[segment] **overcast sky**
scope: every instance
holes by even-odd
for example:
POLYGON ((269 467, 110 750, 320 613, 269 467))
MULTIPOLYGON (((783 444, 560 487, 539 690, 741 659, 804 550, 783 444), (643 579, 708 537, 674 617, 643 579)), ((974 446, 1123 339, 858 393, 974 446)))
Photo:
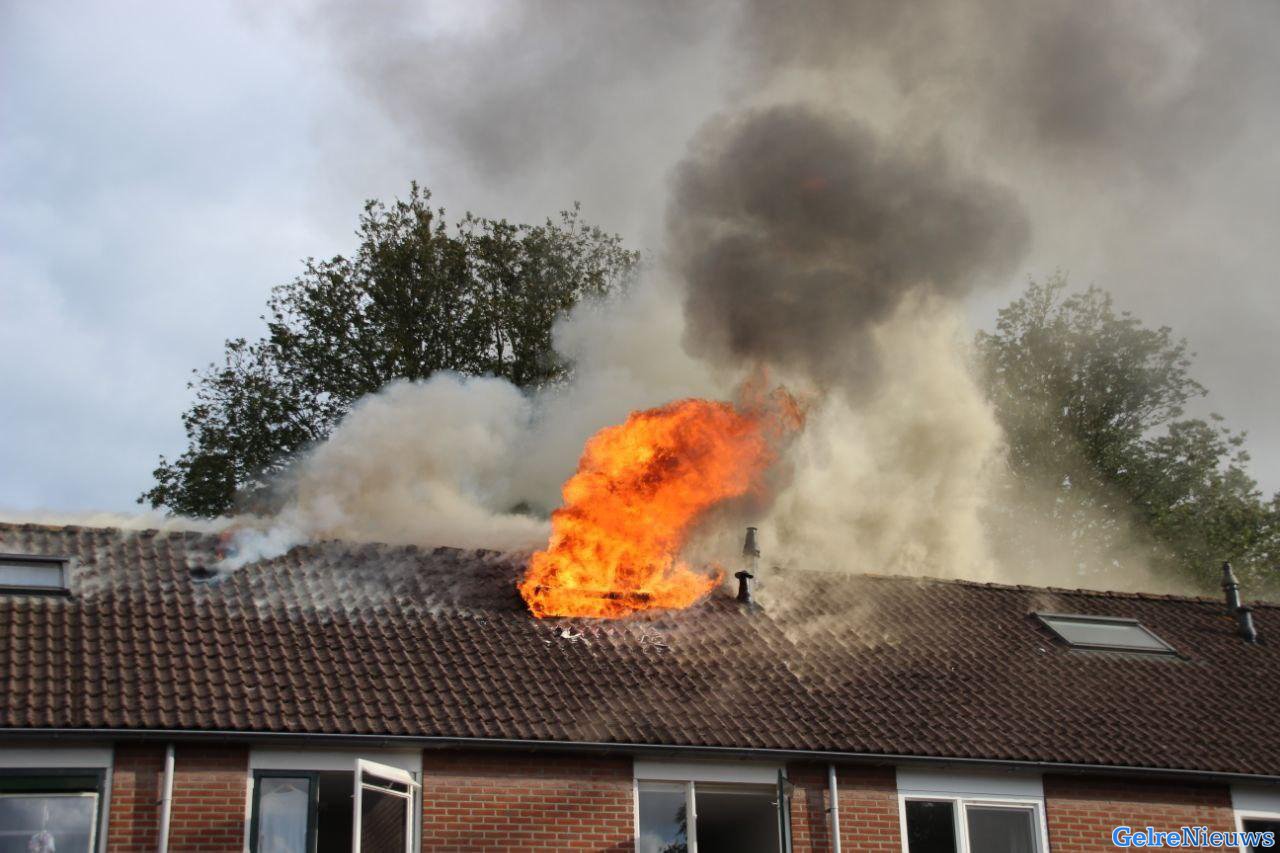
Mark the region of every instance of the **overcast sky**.
MULTIPOLYGON (((249 4, 0 2, 0 510, 131 510, 160 453, 177 456, 185 445, 179 417, 190 401, 189 372, 219 357, 225 337, 258 334, 267 290, 297 274, 302 258, 349 251, 361 200, 401 193, 416 178, 452 209, 523 219, 540 218, 581 199, 586 217, 653 249, 667 170, 733 79, 717 31, 708 20, 674 26, 645 3, 618 17, 621 34, 651 42, 642 66, 590 65, 571 31, 553 41, 528 36, 495 2, 444 4, 406 24, 405 44, 384 44, 386 30, 361 31, 362 17, 298 6, 256 12, 249 4), (469 93, 512 99, 510 127, 471 126, 462 104, 469 93), (520 114, 520 87, 554 92, 572 77, 573 100, 558 111, 520 114), (406 92, 369 68, 388 56, 423 79, 423 90, 406 92), (468 61, 477 39, 507 58, 510 67, 468 61), (489 144, 521 151, 495 170, 482 149, 489 144)), ((1196 374, 1213 392, 1207 406, 1249 432, 1255 475, 1269 491, 1280 488, 1280 409, 1274 376, 1280 304, 1273 273, 1280 258, 1280 166, 1271 141, 1264 145, 1229 146, 1177 192, 1195 196, 1194 217, 1159 219, 1165 232, 1133 242, 1074 223, 1057 241, 1040 241, 1022 276, 1067 268, 1079 284, 1098 282, 1146 321, 1172 325, 1199 352, 1196 374), (1242 168, 1234 155, 1271 151, 1269 159, 1242 168), (1158 237, 1169 249, 1153 262, 1150 247, 1158 237)), ((985 325, 1019 285, 974 299, 969 314, 985 325)), ((1250 108, 1267 118, 1249 132, 1270 133, 1278 110, 1273 91, 1250 108)))

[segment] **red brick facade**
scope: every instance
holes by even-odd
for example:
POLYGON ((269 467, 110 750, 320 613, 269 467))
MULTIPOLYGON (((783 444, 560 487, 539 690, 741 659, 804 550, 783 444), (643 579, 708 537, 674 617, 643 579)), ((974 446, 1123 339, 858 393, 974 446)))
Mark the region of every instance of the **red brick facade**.
POLYGON ((634 825, 633 769, 630 758, 561 757, 544 754, 425 752, 423 756, 423 796, 422 849, 434 851, 620 851, 633 849, 634 825))
MULTIPOLYGON (((248 748, 241 746, 208 747, 179 744, 176 748, 169 849, 174 852, 217 853, 244 850, 248 748)), ((108 849, 114 853, 153 853, 158 847, 161 791, 165 750, 163 744, 121 745, 116 746, 108 821, 108 849)))
MULTIPOLYGON (((876 853, 902 853, 895 771, 890 767, 841 767, 837 772, 842 850, 876 853)), ((831 850, 828 775, 826 765, 794 764, 788 766, 788 777, 795 786, 792 799, 792 829, 793 853, 806 853, 831 850)))
POLYGON ((111 781, 110 804, 108 818, 108 848, 115 853, 152 853, 157 849, 162 775, 164 760, 164 747, 153 745, 131 745, 121 744, 116 746, 111 781))
MULTIPOLYGON (((423 851, 631 851, 635 828, 632 761, 626 757, 559 756, 543 753, 449 752, 428 750, 423 753, 422 844, 423 851)), ((1112 850, 1111 831, 1117 824, 1171 830, 1186 825, 1228 831, 1235 828, 1230 789, 1224 785, 1128 780, 1109 777, 1046 774, 1043 780, 1047 829, 1052 853, 1091 853, 1112 850)), ((245 839, 247 746, 215 746, 177 745, 170 850, 175 851, 240 851, 245 839)), ((159 804, 164 748, 162 744, 116 746, 108 822, 109 851, 155 851, 158 839, 159 804)), ((901 853, 896 773, 892 767, 851 766, 838 769, 842 849, 875 853, 901 853)), ((823 764, 792 763, 786 770, 793 784, 792 819, 793 853, 816 853, 831 850, 827 770, 823 764)))
POLYGON ((1128 825, 1136 829, 1152 826, 1160 830, 1175 830, 1182 826, 1205 826, 1212 830, 1230 831, 1235 829, 1230 790, 1227 786, 1143 781, 1128 781, 1102 777, 1045 775, 1044 780, 1045 804, 1050 846, 1053 853, 1091 853, 1095 851, 1115 851, 1110 836, 1115 825, 1128 825))

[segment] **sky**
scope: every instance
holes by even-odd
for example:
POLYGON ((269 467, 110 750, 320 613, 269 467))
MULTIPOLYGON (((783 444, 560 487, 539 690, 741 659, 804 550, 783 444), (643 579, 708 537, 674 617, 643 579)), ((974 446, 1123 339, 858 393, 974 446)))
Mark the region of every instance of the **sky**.
MULTIPOLYGON (((327 4, 15 2, 0 0, 0 511, 130 511, 161 454, 176 456, 186 447, 180 417, 191 400, 191 371, 219 358, 226 337, 258 335, 268 290, 300 273, 303 258, 349 252, 361 202, 401 194, 417 179, 451 210, 535 221, 581 200, 586 218, 624 235, 633 246, 656 248, 671 169, 702 122, 741 85, 741 68, 728 52, 717 2, 674 23, 661 3, 628 5, 603 20, 599 4, 575 4, 563 20, 496 2, 441 3, 401 20, 395 3, 327 4)), ((1114 198, 1083 183, 1077 199, 1027 192, 1040 228, 1033 251, 1007 285, 972 296, 968 314, 975 326, 987 326, 1028 277, 1066 269, 1076 284, 1097 283, 1149 324, 1169 324, 1198 354, 1194 372, 1212 394, 1197 411, 1218 411, 1233 428, 1249 430, 1254 474, 1268 491, 1280 489, 1280 396, 1273 391, 1280 303, 1273 275, 1280 257, 1280 151, 1272 143, 1280 109, 1263 84, 1241 94, 1248 115, 1160 196, 1145 192, 1117 214, 1114 198)), ((1010 171, 1008 179, 1032 183, 1035 176, 1010 171)))

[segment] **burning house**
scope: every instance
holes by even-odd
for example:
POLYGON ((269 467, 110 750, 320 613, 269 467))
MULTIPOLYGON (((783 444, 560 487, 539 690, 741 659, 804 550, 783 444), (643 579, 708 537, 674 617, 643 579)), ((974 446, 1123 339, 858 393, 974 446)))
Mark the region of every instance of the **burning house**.
MULTIPOLYGON (((215 535, 7 524, 0 527, 0 661, 0 850, 403 851, 423 850, 862 851, 1079 851, 1112 849, 1113 827, 1205 827, 1205 832, 1280 829, 1279 608, 1241 606, 1231 577, 1226 600, 900 578, 757 569, 769 595, 748 604, 730 582, 710 582, 687 609, 650 609, 618 621, 533 615, 516 586, 524 567, 497 553, 324 542, 216 574, 220 543, 215 535)), ((750 540, 738 572, 744 588, 760 548, 750 540)), ((596 597, 627 608, 639 599, 596 597)))

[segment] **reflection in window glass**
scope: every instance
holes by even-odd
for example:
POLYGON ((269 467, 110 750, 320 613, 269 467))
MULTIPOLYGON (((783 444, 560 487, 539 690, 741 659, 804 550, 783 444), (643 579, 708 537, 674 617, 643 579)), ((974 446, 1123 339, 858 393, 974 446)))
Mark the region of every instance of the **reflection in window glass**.
POLYGON ((976 806, 970 806, 966 809, 970 849, 993 853, 1035 853, 1033 816, 1031 809, 976 806))
POLYGON ((28 853, 33 850, 42 853, 89 853, 94 832, 97 798, 96 794, 0 794, 0 853, 28 853))
MULTIPOLYGON (((1277 840, 1277 846, 1280 846, 1280 819, 1244 819, 1241 824, 1245 832, 1271 832, 1275 833, 1277 840)), ((1250 847, 1249 851, 1272 851, 1277 848, 1250 847)))
POLYGON ((258 825, 256 849, 257 853, 307 853, 308 830, 310 817, 309 808, 311 798, 310 779, 306 777, 289 778, 264 776, 258 779, 258 825))
POLYGON ((366 785, 362 793, 360 845, 361 853, 403 853, 406 849, 406 819, 411 800, 406 797, 380 791, 366 785))
POLYGON ((697 850, 701 853, 778 853, 778 834, 776 798, 777 792, 774 786, 718 786, 695 783, 697 850))
POLYGON ((956 845, 953 803, 945 801, 908 800, 905 807, 907 823, 908 847, 909 853, 955 853, 957 849, 956 845))
POLYGON ((687 853, 688 824, 686 788, 683 784, 644 782, 639 784, 639 838, 637 844, 637 853, 687 853))

